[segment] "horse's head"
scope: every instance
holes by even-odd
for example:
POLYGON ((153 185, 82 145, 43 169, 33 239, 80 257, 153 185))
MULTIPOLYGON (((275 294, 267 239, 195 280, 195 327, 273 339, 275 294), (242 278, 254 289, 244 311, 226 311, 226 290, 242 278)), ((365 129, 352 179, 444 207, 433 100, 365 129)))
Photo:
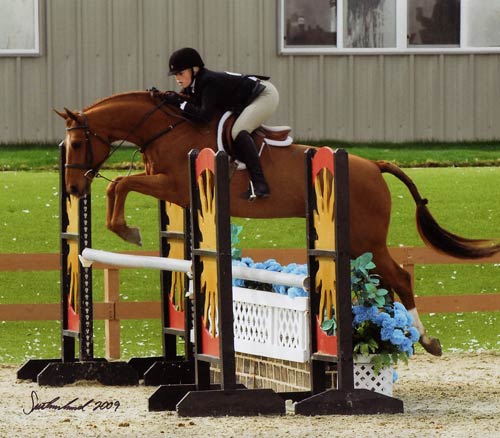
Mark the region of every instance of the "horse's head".
POLYGON ((88 117, 83 113, 76 114, 65 108, 63 112, 55 111, 58 115, 66 120, 66 135, 64 140, 66 148, 66 158, 65 173, 66 189, 69 194, 79 197, 89 193, 90 184, 98 172, 101 166, 108 156, 110 151, 110 144, 109 139, 93 130, 89 124, 88 117))

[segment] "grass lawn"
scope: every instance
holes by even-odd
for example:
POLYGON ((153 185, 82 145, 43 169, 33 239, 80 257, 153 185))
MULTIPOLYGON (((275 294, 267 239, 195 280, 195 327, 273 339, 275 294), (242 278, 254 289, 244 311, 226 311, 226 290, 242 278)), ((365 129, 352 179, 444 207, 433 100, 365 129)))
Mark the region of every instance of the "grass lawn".
MULTIPOLYGON (((406 169, 424 197, 429 198, 429 208, 440 224, 452 232, 468 237, 500 237, 499 223, 500 167, 454 167, 446 168, 406 169)), ((0 249, 1 253, 32 253, 57 252, 59 247, 58 174, 50 171, 1 171, 0 249)), ((431 334, 441 338, 445 351, 491 350, 500 348, 500 323, 498 311, 480 313, 423 315, 423 320, 431 334)), ((416 293, 420 295, 442 295, 496 292, 500 266, 472 264, 468 265, 416 266, 415 276, 416 293)), ((59 322, 0 322, 0 362, 20 362, 26 358, 59 356, 59 322)), ((257 220, 240 218, 232 220, 244 227, 240 236, 241 246, 249 248, 268 247, 286 248, 303 247, 305 243, 304 219, 257 220)), ((59 302, 59 277, 57 272, 2 273, 0 285, 0 303, 59 302)), ((410 246, 423 245, 416 231, 414 220, 414 205, 408 190, 393 177, 388 176, 387 181, 391 189, 394 204, 389 239, 389 246, 405 245, 410 246)), ((161 349, 159 321, 122 321, 122 352, 124 357, 157 355, 161 349)), ((131 193, 126 213, 129 223, 141 227, 145 249, 157 250, 158 245, 156 199, 131 193)), ((105 181, 96 180, 93 186, 93 247, 117 251, 135 249, 105 229, 105 181)), ((131 269, 120 273, 122 300, 138 301, 159 299, 159 275, 156 271, 131 269)), ((96 355, 103 354, 103 322, 96 322, 96 355)), ((4 156, 4 147, 0 145, 0 168, 13 159, 4 156)), ((105 172, 108 177, 124 174, 123 170, 112 169, 105 172)), ((102 290, 101 274, 95 274, 96 291, 102 290)), ((102 300, 102 293, 96 292, 95 301, 102 300)), ((431 153, 427 152, 427 156, 436 157, 431 153)))

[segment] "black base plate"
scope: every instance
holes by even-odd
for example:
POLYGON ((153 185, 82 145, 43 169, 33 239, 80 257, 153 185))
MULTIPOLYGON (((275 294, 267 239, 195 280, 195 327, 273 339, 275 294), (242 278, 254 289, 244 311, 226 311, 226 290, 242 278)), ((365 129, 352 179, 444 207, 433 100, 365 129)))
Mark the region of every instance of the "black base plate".
POLYGON ((330 390, 317 394, 298 402, 295 406, 295 413, 302 415, 327 415, 336 414, 341 415, 386 414, 404 413, 403 402, 398 399, 364 389, 354 389, 349 391, 341 390, 330 390))
POLYGON ((97 381, 103 385, 114 386, 130 386, 139 384, 139 377, 135 369, 125 362, 108 362, 104 360, 94 360, 96 361, 74 362, 54 362, 47 364, 45 368, 38 374, 37 381, 39 385, 56 386, 62 386, 82 380, 93 381, 97 381))

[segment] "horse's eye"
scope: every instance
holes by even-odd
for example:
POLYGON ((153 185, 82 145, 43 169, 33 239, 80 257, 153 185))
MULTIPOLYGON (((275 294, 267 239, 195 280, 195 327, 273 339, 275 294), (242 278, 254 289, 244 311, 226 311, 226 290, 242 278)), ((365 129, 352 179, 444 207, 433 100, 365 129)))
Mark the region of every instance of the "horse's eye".
POLYGON ((82 143, 78 141, 76 142, 72 142, 72 144, 71 144, 74 150, 75 149, 79 149, 81 147, 82 143))

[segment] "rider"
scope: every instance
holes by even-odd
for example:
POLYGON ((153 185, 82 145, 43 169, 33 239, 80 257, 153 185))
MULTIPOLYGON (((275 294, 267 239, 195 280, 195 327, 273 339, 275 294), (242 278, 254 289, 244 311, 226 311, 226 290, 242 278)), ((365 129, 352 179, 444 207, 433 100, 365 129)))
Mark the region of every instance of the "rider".
POLYGON ((199 53, 194 48, 182 48, 172 53, 169 62, 169 75, 175 75, 177 83, 182 89, 181 93, 192 98, 188 100, 177 94, 169 92, 165 93, 165 101, 176 106, 182 110, 184 115, 191 120, 198 122, 208 123, 217 111, 232 111, 236 114, 237 118, 232 128, 231 134, 234 144, 235 158, 245 163, 250 175, 250 181, 249 190, 243 195, 251 201, 257 197, 266 197, 270 196, 270 190, 262 170, 257 148, 251 136, 251 132, 258 127, 275 112, 279 102, 279 95, 274 85, 268 81, 269 77, 255 76, 247 76, 235 73, 225 72, 216 72, 206 69, 199 53))

